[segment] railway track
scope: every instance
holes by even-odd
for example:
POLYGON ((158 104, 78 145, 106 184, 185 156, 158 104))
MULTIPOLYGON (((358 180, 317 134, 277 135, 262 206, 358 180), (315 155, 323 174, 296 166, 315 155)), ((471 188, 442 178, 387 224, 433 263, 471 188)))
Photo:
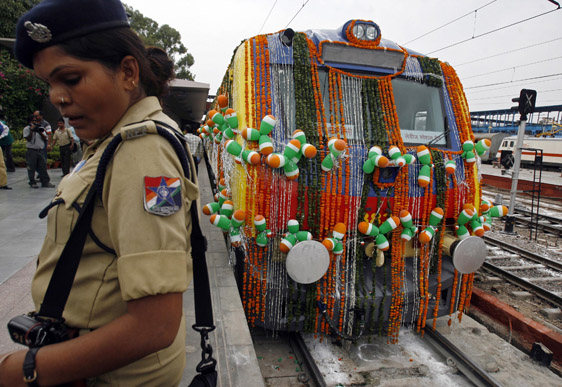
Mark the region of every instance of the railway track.
MULTIPOLYGON (((339 342, 328 337, 323 338, 324 343, 318 345, 319 338, 297 333, 283 333, 274 338, 262 332, 254 335, 255 347, 266 386, 316 386, 371 385, 373 375, 379 375, 383 378, 391 377, 399 384, 401 379, 407 380, 413 376, 428 377, 425 365, 420 366, 410 364, 413 360, 406 357, 402 360, 402 366, 393 368, 383 367, 368 376, 364 366, 349 366, 357 355, 360 359, 363 355, 352 352, 361 352, 362 345, 354 346, 339 342), (330 362, 339 363, 335 367, 330 362), (344 379, 340 378, 344 374, 344 379)), ((417 334, 409 335, 407 346, 417 352, 422 351, 426 353, 426 361, 434 367, 448 369, 451 374, 451 384, 456 385, 472 385, 484 387, 491 386, 502 386, 487 371, 443 335, 428 326, 423 337, 417 334), (442 366, 434 365, 439 362, 442 366)), ((399 347, 391 344, 384 344, 386 338, 374 338, 384 343, 378 347, 381 356, 389 356, 388 351, 397 350, 402 353, 399 347)), ((380 366, 380 362, 374 361, 372 363, 380 366)))
POLYGON ((484 239, 488 246, 493 246, 491 252, 483 266, 483 269, 505 279, 511 283, 535 294, 542 299, 547 302, 558 307, 562 307, 562 294, 560 291, 562 284, 562 263, 558 261, 531 252, 524 249, 488 236, 483 236, 484 239))
POLYGON ((562 219, 552 216, 541 214, 539 214, 537 220, 537 216, 530 211, 525 209, 517 208, 516 207, 515 212, 518 216, 516 214, 515 220, 516 224, 520 224, 525 226, 534 227, 543 231, 557 236, 562 238, 562 219))
MULTIPOLYGON (((545 233, 551 234, 558 237, 562 237, 562 213, 559 201, 555 201, 547 199, 541 198, 539 205, 539 214, 536 214, 537 198, 533 204, 531 197, 523 195, 518 195, 516 205, 514 211, 516 224, 525 227, 535 227, 545 233), (536 211, 530 211, 533 207, 536 211)), ((495 202, 497 194, 508 195, 503 191, 498 189, 496 190, 487 189, 482 191, 484 196, 490 201, 495 202)), ((503 204, 508 205, 502 197, 503 204)))

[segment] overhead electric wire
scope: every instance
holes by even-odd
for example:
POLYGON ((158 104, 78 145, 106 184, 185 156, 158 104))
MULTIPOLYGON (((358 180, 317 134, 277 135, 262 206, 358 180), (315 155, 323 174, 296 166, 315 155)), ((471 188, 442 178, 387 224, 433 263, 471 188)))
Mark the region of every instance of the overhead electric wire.
POLYGON ((258 33, 258 35, 260 34, 262 30, 270 16, 278 0, 275 0, 272 7, 271 8, 260 29, 258 33))
POLYGON ((302 10, 309 1, 310 0, 306 0, 303 4, 302 6, 293 17, 289 22, 285 28, 286 29, 295 18, 302 10))
POLYGON ((557 11, 562 8, 558 8, 527 18, 519 21, 487 32, 474 36, 468 39, 463 40, 449 45, 433 51, 427 53, 426 56, 458 45, 475 39, 484 36, 488 35, 513 26, 517 25, 536 18, 547 15, 548 14, 557 11))
POLYGON ((455 22, 478 11, 479 10, 497 1, 498 0, 494 0, 474 10, 469 12, 468 13, 453 20, 441 26, 422 35, 416 38, 405 43, 404 46, 419 39, 428 35, 455 22))
POLYGON ((479 74, 467 77, 462 77, 463 81, 469 79, 501 72, 511 70, 515 70, 515 69, 528 66, 547 62, 553 60, 562 59, 562 56, 558 56, 560 57, 551 58, 544 60, 525 64, 517 66, 513 66, 508 68, 500 69, 502 70, 497 70, 490 72, 479 74))
MULTIPOLYGON (((558 80, 562 80, 562 76, 558 78, 554 78, 540 81, 536 81, 530 83, 533 85, 535 85, 540 83, 551 82, 558 80)), ((471 95, 481 93, 488 93, 491 91, 489 90, 478 90, 474 91, 469 92, 471 95)), ((497 90, 510 89, 517 85, 513 85, 511 86, 497 87, 493 90, 497 90)))
POLYGON ((477 88, 487 87, 505 84, 517 82, 527 81, 530 80, 546 78, 556 76, 561 76, 562 74, 562 73, 556 73, 558 74, 553 74, 541 76, 522 79, 496 83, 491 84, 481 85, 469 87, 465 87, 464 90, 467 90, 477 88))
POLYGON ((561 37, 554 39, 544 42, 534 44, 529 46, 523 47, 517 49, 504 52, 486 57, 469 61, 470 62, 466 62, 459 64, 455 64, 453 67, 457 68, 464 65, 469 64, 488 59, 519 51, 530 48, 532 48, 549 43, 560 40, 562 39, 562 37, 561 37))
MULTIPOLYGON (((471 101, 484 100, 494 99, 501 98, 513 97, 510 93, 509 95, 495 96, 490 97, 474 98, 470 98, 471 101)), ((536 92, 542 94, 545 93, 558 91, 562 91, 562 89, 554 89, 550 90, 538 91, 536 92)))

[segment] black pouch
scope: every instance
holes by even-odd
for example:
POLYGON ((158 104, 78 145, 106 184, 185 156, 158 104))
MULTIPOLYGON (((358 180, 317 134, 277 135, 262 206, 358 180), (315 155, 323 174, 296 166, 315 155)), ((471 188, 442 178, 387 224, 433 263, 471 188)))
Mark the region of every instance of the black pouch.
POLYGON ((36 313, 32 312, 31 313, 18 316, 10 320, 7 325, 10 336, 14 342, 24 345, 30 348, 35 348, 65 341, 69 339, 68 327, 64 324, 64 319, 59 319, 61 320, 40 317, 36 313))
POLYGON ((196 375, 189 385, 189 387, 215 387, 217 384, 217 372, 215 371, 210 371, 212 372, 204 373, 200 373, 196 375))

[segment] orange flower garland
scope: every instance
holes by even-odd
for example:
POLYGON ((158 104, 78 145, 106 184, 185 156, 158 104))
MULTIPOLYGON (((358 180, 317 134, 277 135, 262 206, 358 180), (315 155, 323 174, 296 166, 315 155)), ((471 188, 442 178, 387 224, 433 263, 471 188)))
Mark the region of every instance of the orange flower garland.
MULTIPOLYGON (((401 135, 391 81, 397 74, 385 76, 358 76, 327 66, 326 86, 329 94, 323 99, 319 84, 318 64, 322 62, 321 57, 322 43, 318 48, 307 38, 310 58, 310 76, 306 82, 312 82, 316 111, 303 116, 309 121, 316 115, 315 127, 307 127, 307 137, 311 143, 318 144, 318 159, 322 159, 329 151, 326 146, 328 138, 334 135, 347 141, 343 91, 348 77, 378 80, 372 92, 376 99, 377 115, 382 107, 381 123, 377 123, 377 139, 384 138, 384 130, 389 141, 383 145, 396 145, 404 155, 407 151, 401 135), (323 106, 326 99, 329 106, 323 106)), ((305 219, 303 224, 311 220, 310 206, 315 214, 314 239, 327 237, 336 222, 348 223, 352 216, 343 209, 352 207, 354 200, 350 195, 350 186, 353 182, 351 159, 343 158, 340 166, 329 173, 310 174, 306 177, 313 180, 316 186, 299 187, 299 197, 305 197, 305 203, 296 215, 305 219)), ((348 247, 345 243, 342 256, 331 256, 327 273, 307 295, 315 295, 307 300, 305 321, 309 328, 328 335, 330 328, 317 309, 314 317, 314 301, 326 303, 328 317, 337 324, 339 330, 345 331, 350 298, 348 292, 351 271, 346 270, 354 264, 352 256, 348 256, 348 247)), ((246 126, 255 128, 266 114, 272 114, 270 57, 267 36, 261 35, 245 42, 245 94, 246 116, 246 126)), ((268 265, 284 258, 279 252, 275 242, 265 248, 249 247, 244 263, 249 269, 244 271, 242 284, 243 302, 250 324, 254 325, 257 319, 265 321, 270 305, 266 305, 268 265)), ((388 252, 391 278, 390 285, 392 293, 388 331, 389 337, 393 342, 397 342, 404 306, 405 246, 397 230, 388 236, 392 249, 388 252)), ((248 189, 254 188, 253 194, 244 196, 248 220, 258 214, 274 217, 279 193, 271 190, 278 186, 272 169, 260 165, 255 167, 246 164, 248 189)), ((466 101, 458 78, 450 66, 441 64, 461 140, 470 137, 471 132, 466 101)), ((394 183, 379 183, 380 173, 378 169, 373 174, 374 185, 382 190, 386 190, 390 212, 394 215, 410 207, 409 178, 409 167, 399 169, 394 183)), ((459 180, 466 180, 466 184, 458 184, 453 176, 452 199, 447 189, 444 218, 456 217, 464 202, 473 200, 476 193, 475 170, 467 166, 463 177, 459 171, 459 180), (450 210, 449 200, 455 200, 450 210)), ((424 329, 429 305, 429 283, 430 247, 424 246, 421 250, 419 276, 419 290, 421 297, 417 322, 418 331, 424 329)), ((451 313, 458 295, 459 320, 470 301, 473 276, 463 276, 458 291, 458 273, 455 273, 451 313)), ((439 250, 437 256, 437 289, 433 316, 437 317, 442 285, 442 245, 445 226, 440 228, 439 250)), ((421 214, 415 214, 416 221, 427 225, 434 197, 431 184, 420 199, 422 204, 421 214)), ((312 171, 319 168, 319 162, 306 160, 312 171)), ((255 229, 246 223, 246 236, 255 235, 255 229)), ((461 151, 439 151, 451 158, 461 151)), ((247 142, 248 149, 257 148, 255 143, 247 142)), ((220 86, 226 94, 228 88, 220 86)), ((310 106, 314 106, 308 96, 310 106)), ((223 152, 220 146, 217 153, 223 152)))

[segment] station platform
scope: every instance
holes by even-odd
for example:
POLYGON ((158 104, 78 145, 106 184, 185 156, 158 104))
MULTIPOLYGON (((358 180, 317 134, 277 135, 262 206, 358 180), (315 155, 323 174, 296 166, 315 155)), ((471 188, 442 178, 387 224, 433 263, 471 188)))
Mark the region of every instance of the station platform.
MULTIPOLYGON (((518 179, 518 191, 530 191, 538 188, 538 182, 540 177, 541 185, 541 196, 549 198, 562 199, 562 174, 558 171, 548 171, 544 170, 539 172, 529 168, 520 168, 518 179), (535 185, 533 188, 533 181, 535 181, 535 185)), ((482 177, 481 181, 483 185, 488 185, 510 191, 512 183, 512 175, 513 169, 507 170, 492 164, 486 164, 482 163, 480 168, 482 177)))
MULTIPOLYGON (((0 353, 24 348, 11 340, 5 327, 10 319, 20 314, 26 313, 34 309, 30 293, 31 281, 35 268, 35 261, 45 236, 47 219, 39 219, 38 214, 48 204, 56 191, 52 188, 30 188, 27 182, 27 170, 23 168, 16 168, 16 172, 8 174, 8 184, 13 190, 1 190, 0 197, 0 353)), ((218 386, 264 386, 263 380, 231 266, 222 232, 217 228, 211 225, 206 216, 200 216, 202 230, 208 241, 207 260, 216 329, 210 335, 210 342, 213 348, 213 357, 217 360, 218 386)), ((183 300, 187 326, 186 352, 187 363, 180 386, 188 386, 196 372, 196 367, 201 359, 200 335, 190 327, 195 323, 193 290, 192 284, 184 294, 183 300)), ((213 194, 204 163, 199 166, 200 206, 213 200, 213 194)), ((48 170, 52 183, 56 185, 61 181, 61 169, 48 170)))

